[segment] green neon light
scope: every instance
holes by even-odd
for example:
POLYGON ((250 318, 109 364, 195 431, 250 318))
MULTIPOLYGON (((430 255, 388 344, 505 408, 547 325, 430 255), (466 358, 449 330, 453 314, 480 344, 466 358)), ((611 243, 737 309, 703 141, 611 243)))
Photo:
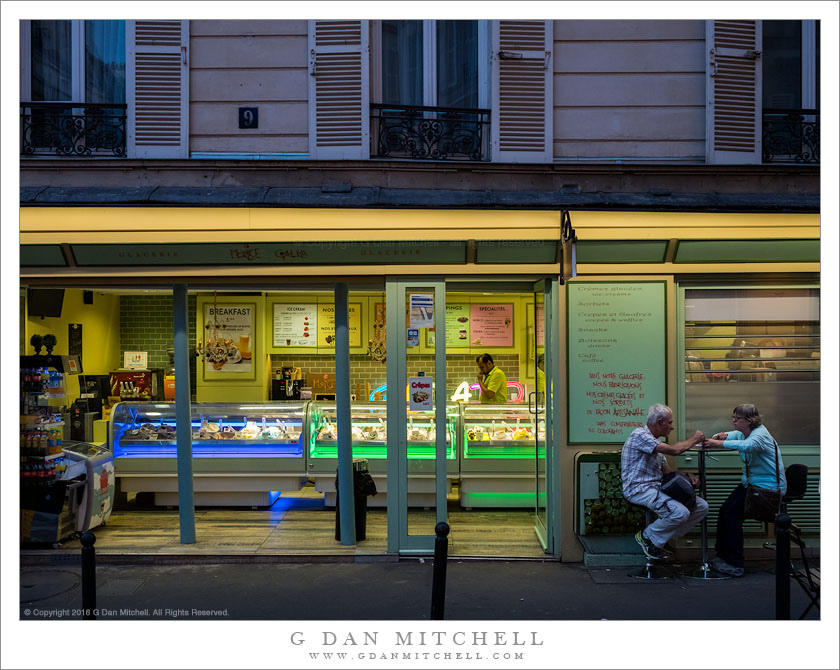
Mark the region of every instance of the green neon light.
MULTIPOLYGON (((383 445, 352 445, 352 454, 353 458, 385 459, 387 455, 387 446, 383 445)), ((434 445, 408 445, 408 459, 425 460, 432 460, 436 457, 434 445)), ((310 451, 311 458, 337 458, 337 444, 312 444, 310 451)), ((455 450, 451 445, 447 450, 447 460, 455 460, 455 450)))
MULTIPOLYGON (((523 500, 534 501, 536 495, 532 492, 470 492, 468 495, 470 499, 481 500, 492 500, 511 501, 516 500, 521 501, 523 500)), ((543 491, 539 495, 539 501, 542 507, 545 505, 546 495, 543 491)))

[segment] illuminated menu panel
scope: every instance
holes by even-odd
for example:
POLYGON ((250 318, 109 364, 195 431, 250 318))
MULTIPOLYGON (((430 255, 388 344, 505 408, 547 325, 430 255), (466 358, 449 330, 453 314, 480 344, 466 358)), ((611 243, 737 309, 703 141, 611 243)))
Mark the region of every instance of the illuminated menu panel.
POLYGON ((635 428, 645 424, 648 408, 655 403, 664 403, 666 399, 666 344, 665 283, 657 281, 641 282, 574 282, 568 286, 568 361, 569 443, 622 443, 635 428))

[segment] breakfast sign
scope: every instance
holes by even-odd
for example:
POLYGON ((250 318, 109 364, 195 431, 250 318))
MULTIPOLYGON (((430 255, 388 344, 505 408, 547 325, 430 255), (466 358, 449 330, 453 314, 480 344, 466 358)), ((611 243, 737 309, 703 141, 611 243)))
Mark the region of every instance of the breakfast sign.
POLYGON ((568 287, 567 317, 568 339, 568 363, 569 443, 622 443, 633 430, 646 422, 647 410, 653 404, 666 402, 666 322, 665 283, 660 281, 639 282, 571 282, 568 287))
POLYGON ((205 356, 205 373, 227 372, 244 373, 252 373, 252 340, 254 324, 254 306, 246 304, 213 304, 204 305, 204 318, 205 338, 214 355, 205 356))

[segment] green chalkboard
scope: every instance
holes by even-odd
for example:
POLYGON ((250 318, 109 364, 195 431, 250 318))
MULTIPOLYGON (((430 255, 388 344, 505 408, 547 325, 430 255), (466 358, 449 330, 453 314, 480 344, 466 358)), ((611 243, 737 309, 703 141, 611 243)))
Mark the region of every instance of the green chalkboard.
POLYGON ((568 285, 567 316, 568 368, 568 443, 623 443, 632 430, 645 423, 648 408, 653 404, 666 402, 666 304, 665 281, 618 281, 614 282, 573 282, 568 285))

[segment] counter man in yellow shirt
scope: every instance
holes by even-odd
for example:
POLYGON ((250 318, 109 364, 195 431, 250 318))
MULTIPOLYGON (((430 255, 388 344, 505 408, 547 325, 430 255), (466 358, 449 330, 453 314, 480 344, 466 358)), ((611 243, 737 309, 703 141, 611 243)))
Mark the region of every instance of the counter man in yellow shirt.
POLYGON ((507 402, 507 383, 506 376, 502 370, 494 365, 493 359, 490 354, 485 353, 476 357, 476 362, 480 371, 477 377, 481 392, 479 398, 480 402, 487 404, 503 404, 507 402))

